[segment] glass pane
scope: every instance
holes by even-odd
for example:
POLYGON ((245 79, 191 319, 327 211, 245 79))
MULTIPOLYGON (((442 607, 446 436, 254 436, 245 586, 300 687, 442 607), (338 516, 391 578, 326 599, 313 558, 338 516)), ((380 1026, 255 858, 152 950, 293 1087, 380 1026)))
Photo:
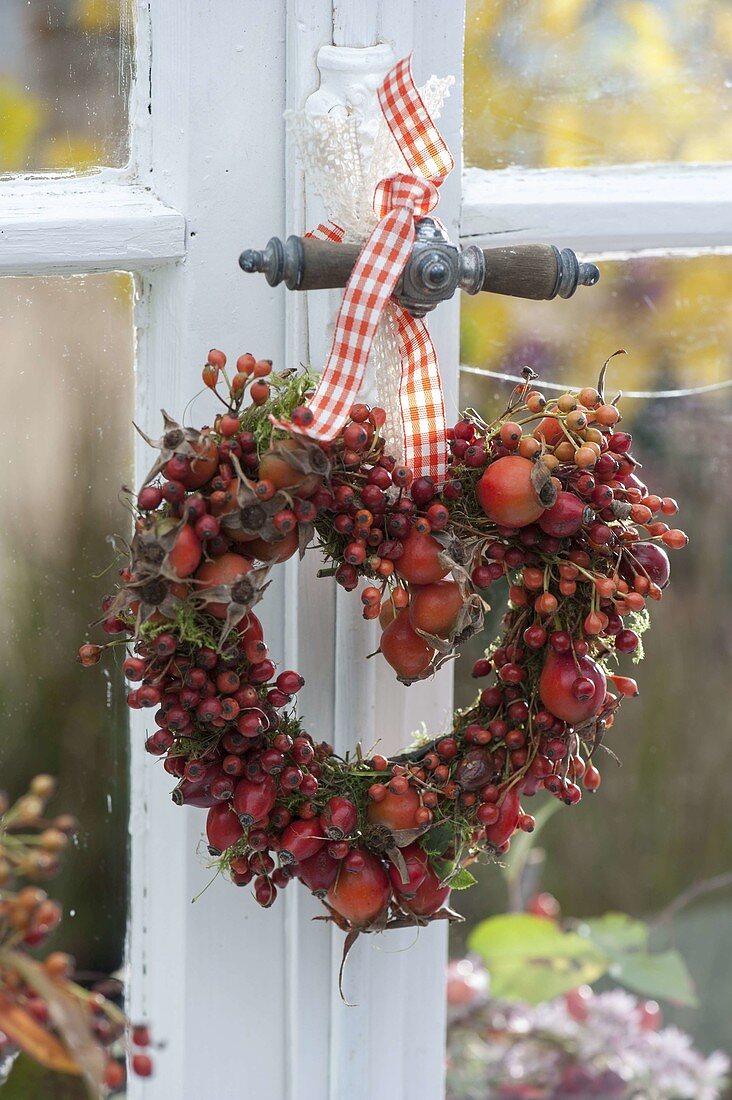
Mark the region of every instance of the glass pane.
POLYGON ((732 7, 724 0, 538 0, 467 0, 465 67, 465 163, 487 168, 576 166, 650 161, 693 162, 732 160, 732 7))
MULTIPOLYGON (((558 899, 565 917, 587 917, 615 909, 649 921, 683 892, 727 873, 727 889, 712 889, 684 907, 665 929, 686 959, 698 988, 700 1008, 683 1010, 663 1003, 664 1020, 682 1025, 702 1050, 732 1050, 732 1025, 727 1006, 732 970, 732 835, 729 828, 728 776, 732 767, 732 742, 729 737, 729 646, 727 625, 732 613, 732 557, 729 540, 730 488, 732 481, 732 388, 680 398, 623 398, 623 428, 633 432, 644 482, 681 502, 678 525, 691 535, 688 550, 672 557, 672 584, 656 607, 645 642, 646 660, 622 670, 638 678, 641 697, 627 702, 605 740, 624 766, 599 749, 596 758, 602 773, 602 790, 573 809, 561 807, 539 838, 527 896, 546 889, 558 899)), ((541 373, 537 387, 554 396, 568 385, 595 384, 602 361, 621 345, 629 352, 610 363, 608 390, 655 391, 710 384, 732 378, 732 257, 708 256, 690 259, 642 259, 602 264, 602 282, 567 302, 538 303, 487 295, 463 299, 463 362, 473 367, 516 375, 525 363, 541 373)), ((467 924, 452 927, 452 955, 459 956, 476 921, 507 909, 507 890, 499 867, 479 867, 480 886, 460 894, 460 911, 468 916, 467 924)), ((488 421, 504 408, 511 384, 463 372, 461 405, 475 407, 488 421)), ((457 705, 466 705, 476 694, 470 666, 499 627, 506 594, 496 586, 487 593, 493 608, 487 635, 456 663, 457 705)), ((537 813, 543 795, 527 800, 527 812, 537 813)))
MULTIPOLYGON (((0 617, 0 786, 13 796, 23 793, 33 775, 43 771, 59 777, 59 788, 50 812, 72 812, 80 822, 78 842, 65 853, 63 868, 47 889, 64 904, 65 917, 49 946, 74 954, 80 978, 108 975, 121 966, 127 914, 127 838, 128 794, 125 686, 111 663, 105 675, 90 675, 76 662, 76 651, 111 580, 100 572, 115 565, 107 532, 128 533, 129 515, 118 499, 120 483, 132 481, 132 434, 133 332, 131 276, 114 273, 84 277, 0 278, 0 329, 3 339, 4 368, 0 376, 5 472, 0 493, 3 521, 0 533, 0 617)), ((13 1085, 19 1063, 2 1097, 57 1096, 58 1078, 49 1079, 48 1092, 13 1085)))
POLYGON ((71 170, 81 173, 99 165, 120 167, 128 161, 128 101, 132 72, 133 22, 133 0, 2 0, 0 7, 0 172, 21 172, 41 170, 71 170))

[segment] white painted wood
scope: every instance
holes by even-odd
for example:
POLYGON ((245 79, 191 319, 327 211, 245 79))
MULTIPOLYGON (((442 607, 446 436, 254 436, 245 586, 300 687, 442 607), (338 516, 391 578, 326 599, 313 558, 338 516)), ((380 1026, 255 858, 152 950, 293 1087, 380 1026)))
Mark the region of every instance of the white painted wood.
MULTIPOLYGON (((335 976, 331 969, 330 933, 325 925, 312 919, 323 911, 318 901, 293 882, 279 900, 285 915, 286 968, 284 1033, 288 1068, 284 1100, 303 1100, 326 1096, 331 1031, 325 998, 335 976)), ((335 628, 335 594, 333 586, 316 578, 318 555, 309 553, 303 562, 291 561, 285 565, 283 583, 290 614, 285 616, 284 666, 299 669, 307 682, 300 701, 309 729, 320 731, 322 740, 332 737, 332 705, 328 686, 332 677, 335 628)), ((330 39, 332 21, 331 0, 292 0, 288 3, 286 29, 287 109, 299 109, 319 85, 315 58, 320 47, 330 39)), ((308 359, 308 329, 311 322, 306 294, 289 293, 284 296, 286 363, 306 363, 308 359)), ((288 142, 285 161, 286 203, 285 234, 304 234, 312 220, 306 204, 303 174, 294 150, 288 142)))
MULTIPOLYGON (((285 105, 285 2, 261 4, 219 0, 214 13, 196 0, 142 0, 140 18, 149 20, 153 59, 139 58, 135 159, 140 173, 164 203, 184 212, 188 229, 186 261, 143 275, 138 315, 138 423, 155 432, 161 405, 182 416, 188 398, 200 389, 200 366, 213 343, 234 356, 249 349, 283 366, 285 347, 285 293, 240 274, 236 260, 242 247, 285 229, 284 129, 281 116, 285 105)), ((246 891, 219 879, 192 906, 191 901, 210 881, 203 854, 196 855, 205 819, 203 811, 172 806, 169 779, 143 752, 143 717, 132 728, 132 889, 129 948, 133 1013, 154 1021, 155 1034, 168 1044, 149 1083, 131 1081, 130 1096, 158 1100, 240 1100, 245 1097, 277 1100, 286 1097, 291 1066, 287 1048, 287 981, 286 906, 263 912, 246 891)), ((271 589, 263 616, 273 653, 283 652, 285 589, 281 580, 271 589)), ((200 399, 189 415, 198 422, 213 410, 200 399)), ((138 470, 149 460, 141 449, 138 470)))
POLYGON ((78 273, 113 270, 131 271, 183 257, 185 247, 185 220, 182 214, 167 207, 157 198, 119 173, 109 172, 79 179, 67 178, 48 179, 43 177, 8 181, 0 185, 0 275, 78 273))
MULTIPOLYGON (((398 1098, 424 1097, 435 1100, 443 1095, 446 928, 434 926, 417 934, 410 931, 360 938, 347 962, 345 994, 357 1007, 345 1007, 332 985, 329 1100, 367 1100, 380 1095, 398 1098)), ((452 676, 446 669, 430 683, 403 689, 381 658, 365 659, 379 645, 374 624, 365 624, 353 596, 340 591, 336 595, 337 642, 332 677, 323 688, 333 695, 335 740, 339 749, 351 748, 358 738, 369 749, 378 743, 383 751, 394 751, 408 743, 410 733, 424 724, 437 732, 452 714, 452 676)), ((422 84, 431 73, 454 73, 461 89, 462 39, 462 5, 437 3, 367 4, 341 2, 334 7, 334 41, 337 46, 367 46, 378 41, 388 42, 398 58, 413 49, 416 80, 422 84)), ((458 302, 441 307, 429 321, 438 348, 450 415, 457 410, 458 302)), ((438 212, 452 234, 458 231, 461 95, 458 89, 447 103, 440 126, 459 163, 443 190, 438 212)), ((341 935, 333 932, 332 971, 337 972, 342 945, 341 935)), ((311 331, 311 348, 322 362, 326 347, 311 331)))
MULTIPOLYGON (((356 947, 346 985, 358 1008, 345 1008, 334 985, 343 936, 309 920, 318 905, 294 884, 267 913, 226 882, 216 882, 192 908, 188 901, 208 879, 193 851, 203 825, 202 811, 177 809, 167 800, 170 783, 143 753, 139 715, 133 734, 132 902, 130 953, 134 1009, 155 1021, 156 1033, 169 1042, 155 1079, 131 1084, 132 1097, 295 1100, 418 1096, 436 1100, 442 1095, 445 929, 430 929, 411 950, 400 953, 414 936, 368 937, 356 947)), ((270 4, 265 18, 253 3, 221 2, 214 22, 193 0, 159 0, 150 11, 152 113, 148 124, 144 67, 137 113, 142 122, 135 151, 139 167, 163 202, 183 212, 189 228, 187 263, 147 273, 141 282, 138 417, 152 431, 162 399, 177 412, 197 386, 201 360, 212 342, 233 354, 249 348, 282 364, 306 360, 312 317, 305 298, 238 275, 235 259, 241 247, 310 225, 301 178, 290 154, 285 161, 283 106, 299 104, 316 85, 315 50, 333 37, 333 12, 327 0, 270 4)), ((313 577, 313 560, 281 570, 268 595, 266 621, 271 649, 302 670, 308 681, 300 702, 310 729, 342 746, 381 737, 386 748, 400 747, 423 718, 432 726, 451 711, 449 673, 423 688, 400 689, 388 671, 362 659, 372 646, 356 599, 313 577)), ((452 8, 449 21, 436 0, 390 12, 368 2, 352 5, 363 25, 364 9, 378 13, 382 33, 400 55, 415 47, 419 80, 433 72, 459 71, 463 29, 452 8)), ((457 390, 457 302, 442 310, 434 327, 451 398, 457 390)), ((460 99, 452 97, 442 126, 457 154, 459 148, 460 99)), ((457 231, 458 177, 445 190, 439 215, 457 231)), ((314 363, 322 362, 325 328, 320 322, 309 341, 314 363)), ((347 38, 348 22, 341 4, 339 29, 347 38)))
POLYGON ((491 172, 471 167, 464 172, 461 223, 461 237, 465 243, 476 243, 484 247, 526 241, 542 241, 588 253, 723 247, 732 245, 732 164, 724 165, 634 165, 589 169, 529 170, 509 169, 491 172))

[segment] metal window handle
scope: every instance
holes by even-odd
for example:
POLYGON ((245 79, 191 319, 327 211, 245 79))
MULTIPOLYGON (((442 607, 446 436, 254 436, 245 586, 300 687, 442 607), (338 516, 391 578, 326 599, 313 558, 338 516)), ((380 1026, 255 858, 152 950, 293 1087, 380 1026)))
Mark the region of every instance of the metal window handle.
MULTIPOLYGON (((579 285, 594 286, 601 273, 593 263, 580 263, 572 250, 537 244, 484 249, 472 245, 461 250, 449 241, 441 225, 429 216, 417 221, 413 251, 399 281, 394 297, 414 316, 423 316, 460 289, 472 294, 484 291, 537 300, 571 297, 579 285)), ((245 272, 262 272, 272 287, 283 282, 291 290, 311 290, 344 287, 361 250, 361 245, 290 236, 285 243, 273 237, 263 250, 248 249, 241 253, 239 264, 245 272)))

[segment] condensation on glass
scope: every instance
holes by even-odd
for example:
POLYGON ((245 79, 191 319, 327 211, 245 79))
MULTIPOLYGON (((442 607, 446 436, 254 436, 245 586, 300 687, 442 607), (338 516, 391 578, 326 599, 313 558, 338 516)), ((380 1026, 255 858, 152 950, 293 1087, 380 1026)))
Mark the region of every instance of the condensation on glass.
MULTIPOLYGON (((682 509, 675 523, 691 536, 687 550, 671 555, 672 583, 653 610, 653 624, 645 639, 646 660, 637 667, 626 659, 621 670, 639 680, 640 697, 626 702, 605 740, 623 766, 602 749, 594 757, 603 777, 601 791, 553 818, 538 846, 547 853, 534 878, 535 887, 552 891, 567 916, 588 916, 617 909, 650 919, 683 891, 732 868, 728 781, 732 765, 732 742, 729 737, 729 623, 732 612, 732 555, 729 535, 732 500, 732 388, 679 398, 622 398, 623 428, 634 436, 633 452, 643 465, 640 475, 654 490, 678 499, 682 509)), ((603 360, 621 346, 628 354, 612 360, 607 383, 610 397, 618 391, 666 391, 732 380, 732 257, 711 255, 684 259, 643 258, 601 263, 602 279, 592 293, 563 302, 538 303, 487 295, 463 299, 462 361, 465 366, 516 375, 527 364, 540 374, 535 387, 558 397, 548 383, 569 387, 595 384, 603 360)), ((732 1025, 727 1011, 732 945, 732 895, 728 888, 703 897, 674 919, 673 934, 696 980, 701 1005, 698 1010, 663 1009, 667 1022, 678 1021, 704 1050, 732 1050, 732 1025)), ((452 930, 454 953, 462 951, 466 932, 478 918, 506 908, 505 886, 496 868, 479 869, 480 886, 461 895, 461 908, 469 922, 452 930)), ((512 383, 462 371, 461 407, 474 406, 488 421, 505 409, 512 383)), ((493 607, 487 632, 456 664, 457 705, 472 702, 477 686, 470 676, 472 661, 500 627, 506 592, 499 582, 484 593, 493 607)), ((535 813, 538 797, 526 801, 526 811, 535 813)))
POLYGON ((4 347, 0 386, 4 470, 0 491, 0 622, 0 786, 13 796, 24 792, 32 775, 43 771, 59 777, 59 789, 52 810, 73 813, 80 821, 79 842, 66 853, 63 870, 48 889, 64 903, 66 918, 54 944, 74 954, 80 974, 103 976, 121 965, 127 912, 127 728, 123 680, 111 659, 105 669, 83 670, 75 659, 79 643, 88 637, 102 598, 113 585, 118 567, 108 533, 129 537, 131 518, 119 499, 120 485, 132 483, 133 317, 132 277, 114 273, 90 276, 0 279, 0 330, 4 347))
POLYGON ((87 172, 98 166, 121 167, 127 162, 129 151, 128 104, 133 62, 133 0, 2 0, 0 7, 0 172, 57 171, 87 172))
POLYGON ((467 0, 465 67, 465 163, 485 168, 578 166, 642 162, 703 162, 732 160, 732 5, 723 0, 520 0, 467 0))

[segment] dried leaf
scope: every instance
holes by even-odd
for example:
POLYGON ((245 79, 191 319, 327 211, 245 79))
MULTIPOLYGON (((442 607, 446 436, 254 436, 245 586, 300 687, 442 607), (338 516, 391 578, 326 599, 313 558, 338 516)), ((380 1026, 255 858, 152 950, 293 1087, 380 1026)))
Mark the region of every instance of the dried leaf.
POLYGON ((101 1096, 103 1092, 103 1081, 106 1059, 90 1028, 88 1015, 75 996, 63 985, 53 982, 39 963, 19 952, 9 952, 9 957, 12 965, 21 975, 29 986, 37 992, 47 1004, 51 1021, 67 1047, 77 1072, 83 1075, 93 1095, 101 1096))
POLYGON ((533 465, 531 473, 531 479, 532 485, 542 505, 546 508, 550 508, 555 504, 557 497, 557 490, 552 480, 552 474, 548 468, 540 458, 533 465))
POLYGON ((597 386, 597 390, 602 403, 605 403, 605 383, 608 367, 611 360, 615 356, 628 354, 625 349, 618 349, 607 358, 602 367, 600 373, 597 386))
POLYGON ((392 918, 387 925, 388 930, 409 927, 425 927, 435 920, 447 920, 452 923, 464 922, 465 918, 453 910, 446 906, 427 916, 414 914, 408 908, 408 903, 401 901, 402 916, 392 918))
POLYGON ((350 930, 347 935, 344 943, 338 978, 338 984, 339 994, 343 1002, 349 1007, 356 1007, 358 1006, 347 1001, 343 992, 343 979, 345 966, 347 958, 360 933, 358 930, 350 930))
POLYGON ((408 829, 392 830, 391 834, 397 848, 403 848, 414 842, 431 827, 428 825, 408 829))
POLYGON ((299 524, 298 529, 298 538, 299 558, 302 560, 309 545, 314 537, 315 531, 315 523, 308 523, 306 524, 299 524))
POLYGON ((80 1075, 81 1069, 58 1038, 37 1022, 27 1011, 4 996, 0 995, 0 1028, 14 1044, 35 1061, 49 1069, 66 1074, 80 1075))
POLYGON ((409 883, 409 875, 406 862, 399 848, 400 847, 393 847, 387 850, 386 854, 399 872, 401 882, 405 885, 409 883))

